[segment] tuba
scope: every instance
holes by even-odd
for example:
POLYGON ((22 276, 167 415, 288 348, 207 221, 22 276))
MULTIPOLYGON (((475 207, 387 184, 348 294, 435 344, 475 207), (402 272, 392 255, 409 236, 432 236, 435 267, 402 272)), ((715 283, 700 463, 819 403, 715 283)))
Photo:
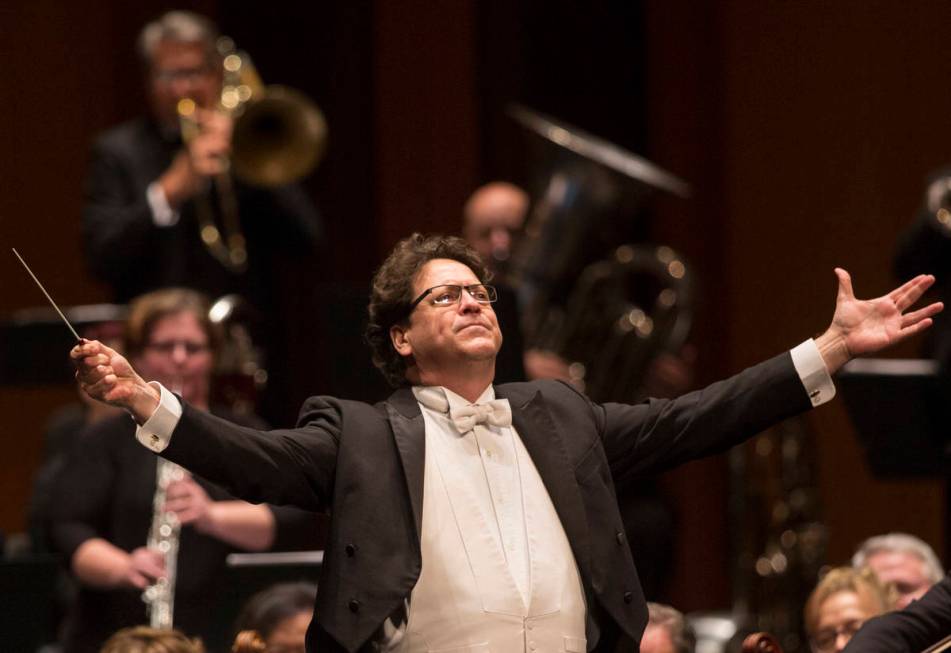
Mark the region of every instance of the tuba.
POLYGON ((661 351, 678 351, 688 335, 691 318, 691 277, 682 257, 669 247, 632 244, 634 218, 651 192, 659 189, 685 198, 690 192, 686 183, 647 161, 612 144, 522 107, 514 107, 509 114, 533 135, 538 161, 533 208, 513 257, 511 274, 522 308, 522 324, 527 347, 553 351, 568 362, 571 381, 596 401, 632 401, 640 396, 649 365, 661 351))
MULTIPOLYGON (((248 184, 259 187, 274 187, 294 182, 310 173, 318 163, 326 148, 327 136, 326 120, 318 107, 299 91, 281 86, 264 86, 247 53, 237 50, 232 39, 222 36, 216 44, 222 61, 223 80, 218 109, 233 118, 232 149, 225 171, 214 179, 222 219, 216 222, 209 197, 201 194, 197 199, 196 212, 202 242, 210 253, 226 268, 233 272, 243 272, 247 265, 246 239, 241 228, 231 173, 248 184)), ((187 142, 199 134, 199 127, 194 118, 196 104, 191 98, 182 98, 177 107, 183 140, 187 142)))

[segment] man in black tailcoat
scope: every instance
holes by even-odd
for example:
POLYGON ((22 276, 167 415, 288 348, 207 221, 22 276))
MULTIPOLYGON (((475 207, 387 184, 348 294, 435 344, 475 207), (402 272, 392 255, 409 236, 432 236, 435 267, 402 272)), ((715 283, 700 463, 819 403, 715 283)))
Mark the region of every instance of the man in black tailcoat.
POLYGON ((852 357, 880 350, 928 327, 941 303, 905 313, 935 279, 925 274, 875 300, 856 300, 848 273, 838 269, 839 290, 833 322, 821 336, 709 387, 672 400, 649 400, 635 405, 595 404, 564 382, 548 381, 492 385, 501 338, 482 261, 461 239, 415 235, 400 242, 377 273, 371 293, 368 338, 377 366, 400 389, 376 406, 328 397, 313 397, 304 404, 297 428, 266 433, 240 427, 195 410, 159 385, 146 383, 120 355, 97 342, 82 342, 70 352, 82 387, 93 397, 126 408, 140 426, 135 436, 142 444, 245 499, 331 511, 332 526, 307 646, 310 651, 544 650, 609 651, 621 633, 639 641, 648 615, 617 507, 615 488, 642 476, 722 450, 791 415, 827 401, 835 393, 830 376, 852 357))

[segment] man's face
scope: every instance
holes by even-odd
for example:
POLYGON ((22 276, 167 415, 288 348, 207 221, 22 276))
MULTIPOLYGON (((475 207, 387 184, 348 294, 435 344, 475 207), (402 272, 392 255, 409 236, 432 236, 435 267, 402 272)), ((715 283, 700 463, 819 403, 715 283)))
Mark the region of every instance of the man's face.
POLYGON ((667 628, 659 625, 649 623, 645 630, 640 643, 640 653, 675 653, 674 646, 667 628))
MULTIPOLYGON (((395 327, 391 330, 397 350, 403 355, 411 355, 420 370, 437 370, 454 368, 460 363, 494 359, 501 345, 502 339, 496 316, 490 304, 480 304, 464 290, 457 303, 443 306, 434 304, 432 295, 426 296, 409 315, 408 325, 395 327), (393 335, 397 330, 401 337, 393 335)), ((417 297, 429 288, 446 284, 468 285, 481 283, 472 270, 458 261, 446 259, 435 259, 426 263, 415 276, 412 296, 417 297)))
POLYGON ((159 381, 191 402, 207 403, 213 360, 208 338, 197 317, 188 311, 166 316, 157 321, 136 364, 143 375, 150 379, 159 381))
POLYGON ((464 234, 468 242, 480 255, 487 264, 494 265, 507 261, 510 257, 514 241, 522 230, 528 206, 527 198, 521 191, 505 186, 494 186, 478 191, 468 206, 464 229, 464 234))
POLYGON ((921 597, 930 588, 931 584, 926 575, 924 562, 918 557, 910 553, 901 551, 883 551, 871 554, 867 559, 867 564, 875 573, 882 582, 893 584, 899 595, 896 607, 901 610, 906 607, 911 601, 921 597))
POLYGON ((816 630, 812 635, 813 650, 819 653, 825 653, 842 651, 853 636, 866 620, 879 614, 880 610, 874 599, 865 592, 856 592, 849 590, 842 590, 831 595, 823 601, 819 608, 816 630))
POLYGON ((153 114, 160 124, 168 128, 177 128, 178 124, 177 105, 180 100, 187 97, 195 101, 197 105, 207 108, 214 108, 219 101, 221 89, 221 68, 211 65, 207 58, 207 52, 202 44, 167 41, 160 41, 153 50, 151 66, 149 74, 149 95, 153 114))

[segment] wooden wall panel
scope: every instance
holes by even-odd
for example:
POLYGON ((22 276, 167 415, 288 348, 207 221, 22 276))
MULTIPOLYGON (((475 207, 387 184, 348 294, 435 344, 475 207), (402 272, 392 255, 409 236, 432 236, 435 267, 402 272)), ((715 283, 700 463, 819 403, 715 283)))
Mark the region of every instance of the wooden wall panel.
MULTIPOLYGON (((680 163, 699 191, 683 216, 667 208, 670 241, 681 243, 703 272, 705 298, 699 306, 701 374, 725 374, 780 351, 827 327, 837 289, 831 268, 842 265, 852 273, 859 296, 876 296, 892 288, 891 260, 895 239, 917 210, 927 172, 948 160, 948 123, 951 95, 944 86, 951 67, 936 31, 951 18, 951 8, 939 2, 916 3, 914 12, 887 2, 647 3, 649 131, 653 156, 680 163)), ((819 435, 817 458, 824 514, 829 530, 829 562, 842 563, 862 537, 893 529, 915 532, 943 551, 944 482, 934 480, 882 481, 871 478, 841 400, 808 416, 819 435)), ((716 607, 706 594, 698 590, 697 579, 715 581, 716 573, 690 562, 693 552, 681 551, 685 566, 678 572, 676 595, 686 609, 716 607)), ((716 540, 727 536, 719 519, 707 518, 714 549, 722 564, 729 564, 716 540)), ((686 471, 676 475, 686 503, 694 500, 698 478, 686 471)), ((915 356, 918 343, 910 343, 888 355, 915 356)))

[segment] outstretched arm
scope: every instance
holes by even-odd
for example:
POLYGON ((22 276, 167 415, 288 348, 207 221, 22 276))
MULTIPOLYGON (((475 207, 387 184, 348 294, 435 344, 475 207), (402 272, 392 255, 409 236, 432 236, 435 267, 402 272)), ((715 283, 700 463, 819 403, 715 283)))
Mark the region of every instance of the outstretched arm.
MULTIPOLYGON (((266 432, 233 424, 180 402, 163 387, 146 383, 123 356, 97 341, 83 341, 70 351, 81 388, 92 398, 127 410, 141 427, 135 434, 140 444, 225 489, 233 496, 253 502, 295 506, 310 511, 322 511, 328 506, 333 486, 339 440, 342 429, 342 409, 339 402, 330 398, 314 398, 305 403, 299 428, 266 432)), ((244 542, 243 546, 256 547, 262 540, 244 542)))
POLYGON ((942 302, 936 302, 915 311, 906 312, 936 280, 932 275, 919 275, 884 296, 869 300, 859 300, 854 295, 850 275, 843 269, 837 267, 835 271, 839 284, 835 310, 831 324, 825 332, 815 340, 830 374, 834 373, 847 362, 857 356, 880 351, 928 328, 932 323, 932 317, 943 309, 942 302))

